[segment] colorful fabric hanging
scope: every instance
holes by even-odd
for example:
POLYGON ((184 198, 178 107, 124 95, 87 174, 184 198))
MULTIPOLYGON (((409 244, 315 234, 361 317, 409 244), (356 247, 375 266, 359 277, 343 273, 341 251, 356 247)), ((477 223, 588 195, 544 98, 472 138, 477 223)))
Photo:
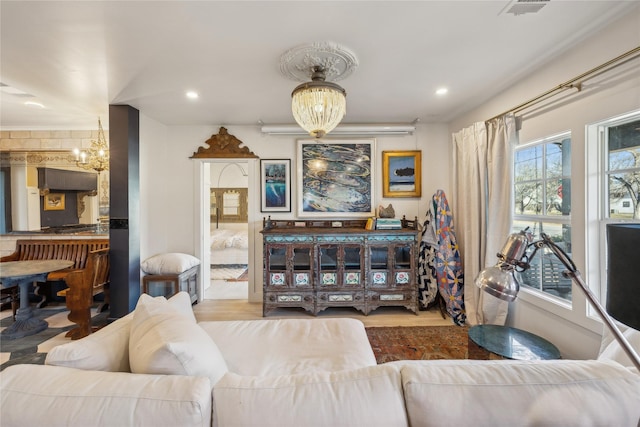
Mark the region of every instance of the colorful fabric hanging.
POLYGON ((433 210, 429 209, 422 227, 421 240, 419 248, 418 267, 418 295, 419 307, 422 311, 428 309, 436 300, 438 289, 438 283, 436 273, 435 263, 437 246, 437 241, 433 224, 433 210))
POLYGON ((463 325, 466 320, 464 305, 464 277, 459 249, 455 235, 452 213, 448 204, 444 191, 438 190, 432 198, 434 213, 434 222, 437 245, 435 257, 435 266, 439 292, 445 300, 447 311, 456 325, 463 325))

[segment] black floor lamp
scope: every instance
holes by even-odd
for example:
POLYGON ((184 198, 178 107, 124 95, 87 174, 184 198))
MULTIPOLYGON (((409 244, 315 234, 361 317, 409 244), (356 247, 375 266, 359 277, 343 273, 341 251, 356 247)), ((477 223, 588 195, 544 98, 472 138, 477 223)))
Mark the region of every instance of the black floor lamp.
MULTIPOLYGON (((530 267, 530 262, 540 248, 545 247, 551 250, 567 269, 563 274, 571 279, 576 283, 599 314, 620 345, 640 372, 640 358, 626 338, 618 328, 611 317, 586 285, 571 258, 544 233, 541 233, 541 240, 534 242, 530 233, 525 230, 518 233, 514 233, 510 235, 498 256, 499 261, 495 266, 489 267, 480 272, 475 282, 477 286, 486 292, 502 300, 511 302, 516 299, 519 289, 519 283, 514 275, 514 271, 523 271, 530 267), (526 253, 529 248, 533 248, 532 252, 526 253)), ((635 293, 637 296, 640 282, 637 275, 635 279, 635 293)), ((610 254, 611 262, 615 256, 610 254)), ((628 325, 638 329, 637 325, 628 325)), ((614 268, 610 263, 609 270, 614 268)), ((610 287, 610 295, 614 291, 610 287)), ((640 264, 636 259, 635 264, 640 264)), ((638 310, 637 305, 634 314, 638 310)), ((626 313, 626 309, 620 310, 626 313)), ((624 322, 624 318, 619 320, 624 322)))

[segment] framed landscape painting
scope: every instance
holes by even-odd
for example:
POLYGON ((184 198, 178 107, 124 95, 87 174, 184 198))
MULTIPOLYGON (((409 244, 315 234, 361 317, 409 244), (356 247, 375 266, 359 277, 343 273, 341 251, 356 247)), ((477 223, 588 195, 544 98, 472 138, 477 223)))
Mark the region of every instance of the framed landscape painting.
POLYGON ((382 151, 383 163, 383 197, 421 197, 421 151, 382 151))
POLYGON ((291 212, 291 160, 287 159, 260 159, 261 171, 261 212, 291 212))
POLYGON ((333 218, 354 217, 363 218, 375 215, 375 206, 373 198, 374 180, 373 168, 375 153, 375 139, 356 139, 352 140, 334 140, 330 141, 298 140, 297 161, 297 217, 333 218))

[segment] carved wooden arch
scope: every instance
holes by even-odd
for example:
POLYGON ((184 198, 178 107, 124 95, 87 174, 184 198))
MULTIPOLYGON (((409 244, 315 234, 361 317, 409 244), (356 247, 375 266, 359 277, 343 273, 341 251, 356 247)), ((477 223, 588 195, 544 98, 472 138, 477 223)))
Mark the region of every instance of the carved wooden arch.
POLYGON ((259 158, 245 146, 241 147, 243 143, 233 135, 230 135, 225 127, 220 127, 218 134, 214 134, 206 141, 205 141, 208 147, 199 147, 197 152, 194 152, 190 158, 259 158))

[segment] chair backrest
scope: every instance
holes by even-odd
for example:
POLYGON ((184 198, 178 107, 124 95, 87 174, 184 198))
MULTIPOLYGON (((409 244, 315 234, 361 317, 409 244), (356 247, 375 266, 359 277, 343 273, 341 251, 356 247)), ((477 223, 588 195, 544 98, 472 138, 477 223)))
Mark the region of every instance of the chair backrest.
POLYGON ((109 249, 107 248, 90 251, 88 256, 93 259, 93 262, 89 262, 87 267, 89 276, 91 279, 92 288, 102 287, 109 282, 109 272, 110 268, 109 255, 109 249))
POLYGON ((16 250, 18 254, 17 260, 43 260, 56 259, 74 261, 73 269, 81 269, 85 268, 88 254, 92 251, 109 247, 109 240, 103 239, 93 239, 91 240, 18 240, 16 243, 16 250))

